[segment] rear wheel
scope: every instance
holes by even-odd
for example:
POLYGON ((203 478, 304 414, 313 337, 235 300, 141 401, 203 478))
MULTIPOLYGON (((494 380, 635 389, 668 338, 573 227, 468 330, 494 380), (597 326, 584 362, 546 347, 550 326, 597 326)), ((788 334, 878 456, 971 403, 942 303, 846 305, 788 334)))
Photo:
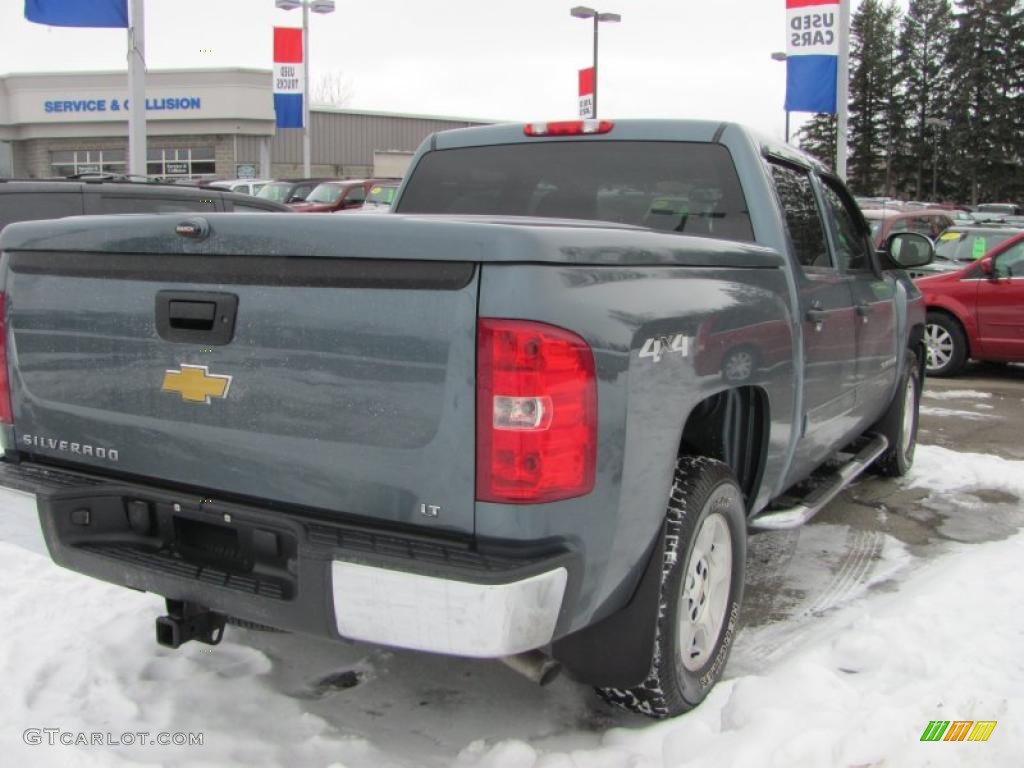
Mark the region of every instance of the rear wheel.
POLYGON ((966 337, 958 321, 943 312, 928 312, 927 316, 924 337, 926 348, 926 371, 928 375, 940 377, 954 375, 962 369, 968 355, 966 337))
POLYGON ((742 493, 729 468, 721 462, 701 457, 679 458, 666 514, 660 593, 654 645, 650 650, 650 670, 646 679, 635 688, 599 688, 605 700, 626 709, 655 718, 673 717, 697 706, 721 677, 737 628, 745 568, 746 520, 742 493))
POLYGON ((874 430, 884 435, 889 440, 889 445, 885 452, 874 462, 873 469, 879 474, 890 477, 897 477, 906 474, 912 465, 915 451, 918 427, 921 381, 917 356, 908 351, 905 369, 900 381, 900 385, 886 413, 877 424, 874 430))

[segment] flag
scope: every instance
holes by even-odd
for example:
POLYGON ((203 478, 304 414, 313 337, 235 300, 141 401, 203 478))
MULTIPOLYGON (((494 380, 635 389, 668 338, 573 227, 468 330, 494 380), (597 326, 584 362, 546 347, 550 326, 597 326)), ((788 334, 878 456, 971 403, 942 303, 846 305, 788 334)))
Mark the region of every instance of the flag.
POLYGON ((128 17, 127 0, 25 0, 24 11, 25 17, 28 21, 52 26, 108 28, 129 28, 128 17))
POLYGON ((273 76, 274 81, 273 92, 277 128, 303 128, 304 73, 302 29, 274 27, 273 76))
POLYGON ((785 107, 786 111, 825 113, 835 113, 837 84, 840 25, 839 0, 786 0, 787 16, 787 83, 785 107))
POLYGON ((578 70, 578 82, 579 116, 582 118, 594 118, 594 68, 590 67, 578 70))

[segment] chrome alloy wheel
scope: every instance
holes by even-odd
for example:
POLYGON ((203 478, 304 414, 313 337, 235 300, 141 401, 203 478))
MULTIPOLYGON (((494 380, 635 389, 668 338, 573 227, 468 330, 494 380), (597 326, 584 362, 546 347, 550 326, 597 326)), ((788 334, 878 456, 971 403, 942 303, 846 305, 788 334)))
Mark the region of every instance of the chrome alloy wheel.
POLYGON ((937 324, 927 324, 924 333, 927 354, 926 367, 929 372, 940 369, 949 363, 952 357, 954 348, 954 341, 948 330, 937 324))
POLYGON ((914 437, 916 393, 917 381, 913 375, 908 375, 905 389, 902 418, 902 425, 899 450, 902 456, 906 457, 910 450, 914 437))
POLYGON ((717 643, 723 624, 731 588, 732 572, 732 544, 726 518, 716 511, 705 518, 696 537, 687 568, 683 575, 683 587, 679 600, 678 646, 682 664, 687 671, 695 672, 705 665, 717 643))

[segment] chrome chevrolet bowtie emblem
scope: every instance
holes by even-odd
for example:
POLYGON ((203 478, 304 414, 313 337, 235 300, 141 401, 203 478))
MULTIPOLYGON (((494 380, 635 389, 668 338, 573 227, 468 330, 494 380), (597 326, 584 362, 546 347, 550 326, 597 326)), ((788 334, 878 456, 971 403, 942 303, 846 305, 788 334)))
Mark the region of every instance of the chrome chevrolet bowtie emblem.
POLYGON ((227 397, 232 378, 230 375, 222 375, 210 374, 207 366, 200 366, 181 364, 179 370, 166 370, 160 390, 179 394, 185 402, 210 404, 212 397, 223 398, 227 397))

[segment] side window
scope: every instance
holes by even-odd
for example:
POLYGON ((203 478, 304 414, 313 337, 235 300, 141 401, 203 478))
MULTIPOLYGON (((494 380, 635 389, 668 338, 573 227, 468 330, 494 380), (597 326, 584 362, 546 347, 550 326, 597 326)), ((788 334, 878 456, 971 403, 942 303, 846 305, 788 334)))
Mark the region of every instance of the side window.
POLYGON ((995 258, 994 272, 999 277, 1024 278, 1024 241, 1021 241, 995 258))
POLYGON ((908 220, 904 218, 905 219, 897 219, 893 221, 889 229, 889 234, 909 231, 908 220))
POLYGON ((265 213, 272 212, 266 208, 239 201, 232 201, 232 206, 231 210, 235 212, 246 213, 265 213))
POLYGON ((912 231, 930 237, 933 235, 933 220, 929 217, 924 216, 920 217, 915 217, 913 221, 912 231))
POLYGON ((800 264, 806 267, 832 267, 826 239, 824 227, 811 185, 810 177, 807 171, 772 161, 768 162, 778 197, 783 208, 786 226, 794 253, 800 264))
POLYGON ((345 199, 347 203, 363 202, 366 197, 365 189, 361 186, 351 188, 345 199))
POLYGON ((870 270, 872 265, 870 260, 869 241, 859 224, 853 208, 854 203, 842 194, 831 179, 822 178, 824 195, 829 217, 833 223, 837 262, 843 271, 870 270))

